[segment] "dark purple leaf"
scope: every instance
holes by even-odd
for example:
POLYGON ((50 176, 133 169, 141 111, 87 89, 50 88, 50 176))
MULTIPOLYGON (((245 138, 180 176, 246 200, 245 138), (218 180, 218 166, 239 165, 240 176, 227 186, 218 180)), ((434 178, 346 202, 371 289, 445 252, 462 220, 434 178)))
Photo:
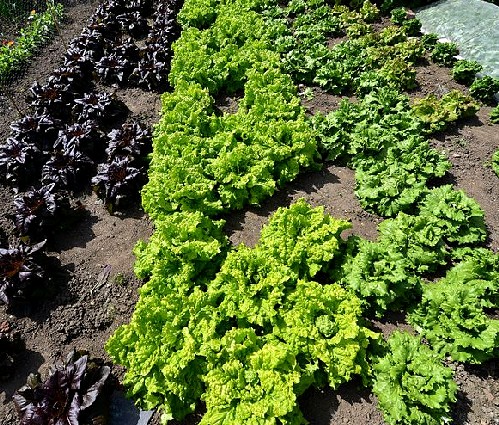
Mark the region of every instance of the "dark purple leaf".
POLYGON ((125 2, 125 7, 128 12, 139 12, 145 17, 149 15, 152 11, 153 1, 151 0, 129 0, 125 2))
POLYGON ((126 58, 130 63, 134 63, 138 61, 140 57, 140 50, 131 38, 127 38, 122 40, 118 43, 116 43, 111 47, 111 51, 117 56, 122 58, 126 58))
POLYGON ((106 381, 110 374, 111 369, 107 366, 102 366, 93 374, 98 376, 98 380, 92 385, 88 389, 85 394, 83 394, 81 406, 81 411, 92 405, 95 401, 97 397, 100 393, 106 381))
POLYGON ((74 110, 79 116, 78 122, 83 122, 91 120, 97 120, 102 119, 109 115, 112 111, 113 104, 112 103, 112 99, 110 95, 106 93, 100 93, 93 92, 85 94, 82 98, 75 99, 75 105, 74 110))
POLYGON ((104 152, 105 146, 104 141, 97 124, 93 121, 85 121, 84 123, 71 125, 59 131, 58 137, 54 143, 54 148, 67 150, 73 148, 73 147, 83 152, 93 159, 98 158, 104 152))
POLYGON ((105 382, 109 375, 109 367, 103 366, 101 361, 89 360, 86 354, 74 351, 64 365, 55 365, 46 381, 42 383, 38 380, 34 380, 17 391, 13 398, 21 420, 21 425, 43 424, 64 425, 78 425, 81 412, 92 404, 96 399, 98 394, 102 392, 105 382))
POLYGON ((109 141, 109 145, 106 151, 109 158, 112 158, 119 155, 131 155, 135 157, 138 157, 147 153, 150 149, 152 141, 150 132, 147 130, 142 128, 138 123, 135 122, 130 124, 123 124, 121 129, 112 130, 108 135, 109 141))
POLYGON ((87 24, 87 29, 90 34, 99 34, 104 40, 110 41, 117 40, 119 34, 120 26, 113 18, 110 14, 98 14, 92 16, 88 25, 87 24))
POLYGON ((12 296, 22 293, 25 289, 34 283, 43 279, 43 270, 36 262, 35 258, 45 244, 45 240, 30 247, 21 243, 18 247, 12 247, 8 249, 0 248, 0 299, 9 304, 12 296))
POLYGON ((105 44, 102 35, 97 32, 93 32, 87 29, 82 32, 81 35, 72 40, 72 42, 70 43, 68 51, 72 49, 76 49, 79 51, 84 52, 84 56, 91 61, 98 61, 104 54, 104 48, 105 44))
POLYGON ((85 77, 89 76, 93 69, 93 59, 92 61, 93 54, 88 52, 85 48, 81 47, 78 45, 74 45, 73 47, 69 47, 64 57, 64 66, 69 67, 74 67, 80 69, 82 73, 85 77))
POLYGON ((0 146, 0 169, 5 177, 6 181, 16 186, 20 186, 30 178, 36 177, 36 168, 35 158, 39 152, 36 146, 29 144, 22 139, 8 138, 4 145, 0 146))
POLYGON ((125 199, 131 197, 136 197, 145 179, 143 171, 137 168, 132 165, 133 159, 125 156, 117 156, 111 162, 106 164, 99 164, 97 175, 91 180, 98 195, 104 198, 106 204, 111 205, 117 205, 125 199))
POLYGON ((25 193, 19 194, 14 198, 14 205, 16 210, 15 219, 16 229, 23 235, 28 235, 33 234, 43 228, 47 225, 47 220, 54 217, 57 207, 55 195, 52 192, 55 185, 51 185, 43 186, 39 189, 33 189, 25 193))
POLYGON ((68 91, 72 92, 74 99, 74 93, 79 93, 83 91, 86 83, 84 79, 84 74, 81 68, 77 66, 63 66, 53 71, 48 80, 48 86, 60 88, 64 87, 68 91))
POLYGON ((93 162, 84 154, 73 146, 68 146, 67 149, 57 150, 54 155, 50 158, 42 168, 42 183, 47 184, 54 183, 58 189, 64 189, 75 190, 80 188, 84 183, 84 179, 80 179, 91 169, 93 162))
POLYGON ((26 116, 18 121, 14 121, 11 125, 11 129, 13 133, 13 137, 19 141, 22 140, 28 144, 35 145, 37 149, 43 152, 47 152, 52 150, 54 141, 62 124, 51 116, 46 114, 44 115, 36 115, 26 116))
POLYGON ((147 21, 141 14, 138 10, 135 12, 130 12, 121 14, 116 16, 116 19, 119 23, 123 31, 129 34, 133 37, 138 38, 147 34, 149 30, 149 27, 147 21))
POLYGON ((68 85, 62 86, 58 86, 54 84, 41 86, 36 81, 30 89, 31 95, 31 106, 35 108, 35 111, 39 114, 49 114, 55 117, 67 117, 68 113, 70 113, 70 106, 74 99, 74 95, 72 90, 68 85))
POLYGON ((118 56, 114 54, 110 54, 109 56, 104 56, 96 65, 96 72, 103 82, 110 84, 116 83, 122 85, 127 82, 128 77, 131 72, 131 67, 130 63, 126 58, 118 56))

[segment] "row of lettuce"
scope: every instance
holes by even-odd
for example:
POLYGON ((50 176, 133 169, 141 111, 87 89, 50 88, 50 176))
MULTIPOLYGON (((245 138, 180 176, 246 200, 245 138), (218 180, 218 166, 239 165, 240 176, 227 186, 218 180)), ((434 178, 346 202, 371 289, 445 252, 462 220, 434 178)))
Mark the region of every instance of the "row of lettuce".
POLYGON ((13 77, 15 73, 20 71, 32 57, 38 48, 49 39, 56 28, 63 15, 63 5, 53 0, 48 0, 46 4, 46 10, 39 12, 33 10, 25 27, 20 30, 20 35, 14 40, 2 40, 2 45, 0 45, 0 88, 8 84, 13 77))
POLYGON ((498 356, 499 322, 486 314, 498 306, 499 257, 483 247, 487 234, 483 211, 473 199, 447 185, 435 185, 451 166, 447 158, 429 146, 426 136, 465 116, 473 115, 479 107, 472 98, 454 90, 440 99, 430 96, 413 103, 402 92, 415 84, 415 66, 428 54, 442 50, 438 43, 412 36, 416 24, 409 17, 378 32, 379 9, 367 0, 356 9, 317 1, 293 0, 285 5, 269 0, 208 1, 187 0, 179 15, 183 33, 175 45, 170 77, 173 91, 163 95, 162 117, 156 128, 148 182, 143 191, 143 206, 156 225, 150 241, 137 244, 135 272, 146 281, 130 323, 119 328, 105 346, 113 360, 127 368, 125 383, 142 408, 161 407, 164 421, 182 418, 204 402, 207 410, 200 424, 306 424, 296 400, 310 385, 336 387, 358 375, 376 393, 388 424, 439 424, 447 420, 457 389, 451 369, 441 363, 446 356, 460 362, 479 363, 498 356), (379 225, 379 240, 372 242, 353 236, 344 241, 340 235, 351 225, 301 201, 274 213, 255 247, 232 247, 224 233, 224 216, 249 204, 258 204, 306 169, 320 168, 325 159, 347 162, 356 172, 356 192, 364 208, 389 218, 379 225), (300 82, 317 84, 334 93, 356 92, 359 101, 344 101, 335 112, 307 117, 295 88, 300 82), (407 318, 419 335, 397 332, 386 341, 368 327, 369 320, 400 309, 408 312, 407 318), (220 100, 227 95, 239 100, 235 113, 220 105, 220 100), (328 47, 331 36, 347 37, 328 47))

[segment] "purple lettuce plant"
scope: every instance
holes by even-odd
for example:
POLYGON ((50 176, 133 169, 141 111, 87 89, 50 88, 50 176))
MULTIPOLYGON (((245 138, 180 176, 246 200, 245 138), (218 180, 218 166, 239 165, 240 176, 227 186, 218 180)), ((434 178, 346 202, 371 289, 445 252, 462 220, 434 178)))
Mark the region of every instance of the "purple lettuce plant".
POLYGON ((89 77, 94 68, 92 57, 93 56, 92 52, 89 53, 86 49, 77 45, 68 48, 64 56, 63 67, 72 67, 80 69, 84 77, 89 77))
POLYGON ((128 37, 114 44, 111 48, 112 52, 119 57, 125 58, 131 63, 136 63, 140 58, 140 50, 134 42, 132 38, 128 37))
POLYGON ((135 38, 139 38, 146 35, 149 31, 149 27, 146 18, 143 17, 139 10, 135 12, 129 12, 121 14, 116 16, 116 20, 118 21, 121 26, 122 30, 131 36, 135 38))
POLYGON ((123 124, 121 128, 112 130, 108 135, 109 140, 109 144, 106 152, 109 158, 113 158, 119 156, 125 156, 130 155, 136 158, 146 154, 151 148, 152 141, 150 132, 146 129, 142 128, 139 123, 134 122, 129 124, 123 124))
POLYGON ((35 159, 39 152, 36 146, 15 138, 8 138, 4 145, 0 146, 0 169, 7 182, 15 186, 20 187, 30 179, 37 175, 37 169, 35 159))
POLYGON ((79 190, 84 185, 86 180, 85 177, 90 171, 93 165, 93 161, 74 146, 68 146, 62 149, 57 150, 42 168, 42 183, 47 184, 54 183, 57 189, 79 190))
POLYGON ((130 81, 134 82, 137 85, 148 91, 165 91, 168 86, 168 79, 169 67, 166 62, 156 59, 156 57, 152 58, 146 56, 140 60, 137 66, 133 71, 130 77, 130 81))
POLYGON ((61 365, 55 365, 51 370, 47 379, 43 383, 39 375, 31 374, 26 385, 17 391, 13 397, 20 420, 20 425, 39 425, 43 424, 64 425, 78 425, 97 398, 103 391, 110 374, 110 368, 98 360, 90 359, 87 353, 73 351, 68 357, 65 363, 61 365))
POLYGON ((85 83, 84 74, 81 68, 73 65, 74 66, 65 66, 58 68, 52 72, 48 79, 48 87, 63 88, 67 91, 72 93, 73 97, 77 93, 83 93, 84 91, 85 83))
POLYGON ((82 124, 78 123, 70 125, 59 131, 58 137, 54 143, 54 149, 68 149, 74 147, 93 159, 98 159, 103 153, 105 148, 103 138, 98 126, 94 121, 84 121, 82 124))
POLYGON ((23 244, 8 249, 0 248, 0 300, 6 304, 10 304, 13 297, 24 295, 26 290, 30 289, 31 286, 42 281, 44 277, 44 272, 41 266, 38 265, 37 258, 42 249, 45 244, 45 240, 34 245, 30 246, 23 244))
POLYGON ((52 150, 54 141, 61 126, 61 122, 50 115, 44 114, 43 115, 36 114, 32 115, 28 115, 17 121, 11 122, 12 138, 18 141, 24 141, 29 145, 33 145, 40 151, 47 152, 52 150))
POLYGON ((61 117, 66 117, 71 111, 71 105, 74 99, 74 94, 70 86, 41 85, 37 82, 35 82, 30 89, 31 95, 31 105, 38 115, 47 114, 58 118, 61 117))
POLYGON ((54 224, 54 218, 57 208, 57 201, 54 192, 55 183, 49 185, 43 186, 39 189, 32 189, 24 193, 17 194, 14 199, 15 212, 14 221, 17 229, 21 236, 26 236, 33 237, 39 234, 43 234, 46 228, 54 224))
POLYGON ((105 93, 90 92, 85 94, 82 98, 75 99, 74 113, 78 116, 77 122, 83 122, 91 120, 100 120, 110 115, 113 108, 113 104, 111 96, 109 94, 105 93))
POLYGON ((92 183, 96 192, 104 201, 110 211, 114 206, 118 206, 128 199, 136 197, 145 181, 145 174, 142 170, 133 166, 133 159, 126 156, 117 156, 109 163, 99 164, 98 168, 98 172, 96 176, 92 178, 92 183))
POLYGON ((86 29, 77 37, 73 39, 69 46, 68 50, 72 49, 76 49, 79 51, 84 52, 84 55, 90 60, 94 62, 98 61, 104 54, 104 50, 105 44, 104 39, 99 32, 86 29))
POLYGON ((123 85, 127 83, 128 77, 132 70, 130 62, 126 57, 117 55, 113 53, 104 57, 95 65, 96 72, 103 82, 107 84, 112 84, 123 85))

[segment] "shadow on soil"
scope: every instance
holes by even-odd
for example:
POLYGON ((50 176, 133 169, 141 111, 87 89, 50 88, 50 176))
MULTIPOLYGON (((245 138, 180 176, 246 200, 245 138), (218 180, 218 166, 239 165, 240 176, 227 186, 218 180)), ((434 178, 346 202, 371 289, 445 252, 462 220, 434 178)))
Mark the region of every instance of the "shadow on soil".
POLYGON ((295 194, 299 192, 309 194, 317 192, 327 184, 340 184, 340 179, 325 168, 319 171, 316 171, 300 174, 295 180, 276 192, 272 197, 266 200, 259 206, 253 206, 239 211, 231 212, 230 215, 223 217, 226 221, 225 232, 230 237, 234 232, 242 230, 245 216, 248 211, 260 217, 267 217, 279 207, 288 207, 293 203, 295 194))
POLYGON ((5 398, 8 403, 11 399, 16 390, 17 390, 27 383, 26 381, 30 373, 39 369, 40 367, 45 361, 40 353, 29 350, 23 350, 15 359, 15 369, 12 377, 5 381, 0 383, 0 392, 5 392, 6 396, 5 398))

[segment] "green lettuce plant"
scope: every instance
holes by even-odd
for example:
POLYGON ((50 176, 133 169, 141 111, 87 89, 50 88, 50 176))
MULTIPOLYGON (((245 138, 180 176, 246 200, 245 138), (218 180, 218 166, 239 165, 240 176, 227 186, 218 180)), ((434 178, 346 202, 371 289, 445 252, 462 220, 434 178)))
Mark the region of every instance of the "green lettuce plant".
POLYGON ((479 105, 473 99, 471 96, 465 94, 458 90, 452 90, 439 98, 432 93, 423 98, 415 100, 412 106, 413 112, 424 125, 426 134, 431 134, 443 130, 451 123, 463 118, 473 117, 479 109, 479 105))
POLYGON ((373 370, 373 391, 378 399, 378 405, 383 412, 385 421, 391 425, 438 425, 449 421, 451 405, 456 401, 457 385, 452 379, 454 373, 449 367, 442 365, 439 357, 427 346, 422 343, 420 339, 405 332, 396 331, 388 339, 385 354, 374 359, 373 370))
POLYGON ((492 109, 492 110, 490 113, 490 121, 495 124, 499 124, 499 105, 492 109))
POLYGON ((489 76, 485 76, 476 79, 471 85, 469 89, 472 96, 477 99, 487 104, 494 104, 494 95, 499 93, 499 79, 489 76))
POLYGON ((452 65, 456 60, 455 56, 459 55, 459 51, 455 43, 447 42, 439 42, 435 44, 435 45, 431 53, 431 59, 436 63, 447 67, 452 65))
POLYGON ((495 152, 492 157, 492 168, 493 170, 499 178, 499 150, 495 152))
POLYGON ((409 316, 409 321, 415 328, 431 345, 442 356, 449 355, 456 361, 471 363, 479 363, 499 355, 499 320, 488 317, 486 310, 497 307, 499 300, 498 296, 499 284, 499 257, 491 252, 487 255, 482 254, 469 257, 451 269, 444 278, 436 283, 428 283, 423 286, 423 293, 422 300, 409 316))
POLYGON ((201 422, 208 425, 222 421, 228 424, 252 423, 273 424, 278 420, 284 423, 299 424, 306 423, 296 404, 297 397, 311 385, 329 385, 334 388, 357 374, 367 378, 369 368, 366 360, 368 344, 379 337, 363 326, 360 299, 336 283, 320 284, 312 279, 341 253, 342 246, 341 233, 350 224, 324 215, 322 208, 312 208, 301 200, 287 209, 279 209, 264 228, 259 243, 252 249, 242 245, 228 252, 217 273, 210 264, 220 256, 220 241, 214 228, 213 239, 207 238, 203 229, 207 224, 198 213, 178 213, 174 227, 165 224, 161 231, 164 237, 153 239, 147 247, 142 246, 139 251, 139 264, 146 264, 146 257, 153 257, 153 265, 145 271, 150 274, 150 279, 141 290, 141 296, 130 323, 118 329, 108 342, 106 348, 113 360, 127 368, 124 384, 144 408, 161 407, 165 421, 173 417, 180 419, 202 400, 208 409, 201 422), (191 235, 185 249, 170 236, 183 228, 187 229, 181 239, 191 235), (198 255, 190 248, 200 246, 202 253, 198 255))
POLYGON ((475 78, 476 74, 480 72, 484 68, 478 62, 474 61, 462 60, 458 60, 454 65, 452 69, 452 75, 455 80, 460 83, 467 85, 471 84, 475 78))
POLYGON ((408 19, 408 15, 407 10, 403 7, 399 7, 391 10, 390 15, 390 19, 394 24, 401 25, 408 19))
POLYGON ((386 312, 400 309, 406 307, 412 301, 417 300, 421 293, 421 280, 414 272, 411 261, 400 248, 384 241, 374 242, 352 237, 349 241, 349 249, 338 275, 338 270, 333 270, 333 275, 336 275, 342 285, 354 292, 361 300, 364 313, 367 317, 383 317, 386 312))
POLYGON ((434 226, 443 230, 443 238, 448 245, 477 245, 485 242, 487 233, 483 210, 475 200, 469 197, 461 190, 454 190, 450 184, 431 189, 419 205, 419 215, 428 219, 435 218, 434 226))
POLYGON ((423 45, 427 51, 432 51, 438 42, 439 37, 438 34, 433 33, 429 33, 421 36, 421 41, 423 45))

